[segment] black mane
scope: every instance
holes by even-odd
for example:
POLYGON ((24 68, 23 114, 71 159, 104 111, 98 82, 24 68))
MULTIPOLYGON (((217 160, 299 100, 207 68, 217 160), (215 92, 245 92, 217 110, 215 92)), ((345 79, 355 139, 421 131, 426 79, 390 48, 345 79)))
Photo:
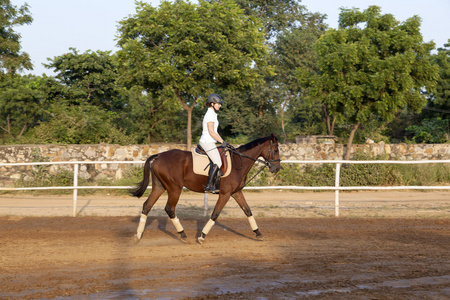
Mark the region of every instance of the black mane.
POLYGON ((257 146, 263 143, 264 143, 272 138, 272 136, 268 136, 266 137, 260 138, 252 141, 237 148, 239 149, 236 149, 240 152, 244 152, 257 146))

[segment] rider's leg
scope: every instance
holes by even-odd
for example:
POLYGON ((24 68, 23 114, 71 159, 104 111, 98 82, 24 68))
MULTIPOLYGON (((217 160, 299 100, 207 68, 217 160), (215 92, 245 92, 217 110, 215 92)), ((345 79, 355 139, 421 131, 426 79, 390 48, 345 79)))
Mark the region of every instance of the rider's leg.
POLYGON ((205 151, 212 162, 212 165, 210 166, 209 175, 207 183, 205 190, 205 192, 214 192, 216 191, 215 187, 215 183, 217 178, 217 175, 222 165, 222 163, 219 152, 215 144, 216 143, 200 143, 200 144, 205 151))
POLYGON ((219 167, 215 164, 214 164, 210 167, 208 180, 205 188, 205 192, 215 192, 216 190, 215 185, 217 176, 219 169, 219 167))

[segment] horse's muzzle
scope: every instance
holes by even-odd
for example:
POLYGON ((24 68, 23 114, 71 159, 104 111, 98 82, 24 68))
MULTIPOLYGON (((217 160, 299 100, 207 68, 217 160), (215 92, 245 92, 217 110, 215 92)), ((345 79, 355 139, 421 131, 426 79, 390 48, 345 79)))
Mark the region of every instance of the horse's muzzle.
POLYGON ((269 166, 269 171, 272 173, 276 173, 282 169, 280 168, 282 168, 280 163, 278 162, 276 163, 271 163, 269 166))

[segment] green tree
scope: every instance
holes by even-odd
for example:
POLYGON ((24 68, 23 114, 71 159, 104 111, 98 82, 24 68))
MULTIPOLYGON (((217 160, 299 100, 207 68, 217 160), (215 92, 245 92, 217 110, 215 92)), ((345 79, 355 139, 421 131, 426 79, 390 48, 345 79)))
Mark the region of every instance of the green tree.
POLYGON ((61 83, 70 88, 71 97, 74 103, 88 103, 102 108, 108 111, 120 112, 124 109, 125 100, 123 96, 123 87, 116 82, 118 77, 118 66, 115 57, 108 51, 98 51, 94 52, 89 50, 81 54, 74 48, 70 48, 71 52, 50 59, 50 63, 45 65, 48 69, 53 69, 56 74, 55 78, 59 80, 61 83))
POLYGON ((21 138, 27 130, 37 124, 44 112, 44 105, 39 95, 38 91, 33 88, 33 76, 10 75, 0 80, 0 131, 4 134, 0 134, 4 136, 3 140, 11 142, 21 138))
POLYGON ((31 24, 33 19, 29 13, 29 7, 26 3, 19 7, 12 5, 10 0, 0 0, 0 81, 2 75, 9 74, 14 74, 18 71, 22 71, 23 69, 32 70, 32 65, 28 54, 24 52, 21 52, 20 38, 20 34, 14 31, 14 27, 31 24))
POLYGON ((137 14, 120 22, 118 45, 122 48, 118 52, 119 59, 123 67, 123 78, 128 84, 142 86, 153 98, 164 95, 172 98, 187 112, 187 144, 189 149, 191 144, 192 111, 199 99, 219 89, 241 88, 252 85, 260 76, 256 69, 264 67, 264 59, 267 49, 264 45, 264 33, 259 30, 261 26, 258 20, 244 15, 241 9, 231 0, 214 3, 209 3, 202 0, 196 4, 178 0, 172 2, 162 1, 158 9, 142 2, 137 2, 137 14))
POLYGON ((420 125, 412 125, 406 128, 407 131, 412 133, 412 140, 416 143, 446 143, 450 142, 450 119, 441 119, 439 116, 434 118, 427 118, 422 120, 420 125))
MULTIPOLYGON (((227 97, 227 103, 222 114, 228 123, 228 127, 235 135, 246 135, 248 139, 259 136, 265 132, 283 134, 286 141, 286 125, 288 121, 285 116, 289 115, 289 120, 293 120, 296 116, 291 112, 301 110, 301 108, 295 109, 298 104, 303 105, 302 101, 305 97, 305 92, 296 79, 294 75, 296 67, 315 63, 308 54, 313 53, 312 46, 320 34, 318 34, 313 38, 313 31, 323 31, 323 16, 307 12, 304 6, 300 6, 299 1, 285 0, 268 0, 258 1, 238 0, 237 2, 244 10, 246 14, 260 19, 265 32, 266 44, 270 47, 271 51, 268 57, 269 64, 274 67, 275 73, 264 77, 264 83, 252 86, 250 90, 245 91, 233 92, 231 97, 227 97)), ((290 128, 297 130, 293 124, 290 128)))
POLYGON ((182 115, 183 111, 178 105, 174 105, 172 97, 164 95, 153 97, 147 93, 145 89, 139 86, 133 86, 129 91, 127 99, 128 114, 126 127, 135 134, 139 143, 164 142, 172 142, 176 141, 182 143, 185 138, 185 132, 179 128, 185 128, 186 124, 184 120, 185 116, 182 115))
POLYGON ((247 142, 250 140, 273 133, 278 133, 279 124, 276 117, 276 107, 273 102, 274 91, 266 85, 271 83, 266 81, 259 83, 248 89, 240 90, 224 91, 225 104, 223 106, 223 110, 219 115, 220 124, 226 125, 225 133, 239 138, 245 137, 244 141, 247 142))
POLYGON ((78 144, 96 144, 100 143, 125 144, 135 143, 133 135, 126 135, 123 131, 118 128, 116 123, 117 117, 115 112, 110 111, 106 111, 98 106, 88 104, 80 105, 74 105, 63 99, 57 103, 53 103, 49 106, 48 111, 52 116, 48 121, 42 122, 32 130, 32 135, 27 139, 32 142, 47 143, 78 144))
POLYGON ((30 79, 25 77, 23 78, 17 73, 25 69, 29 70, 33 68, 28 54, 21 51, 20 38, 20 34, 15 31, 15 27, 25 25, 31 24, 32 18, 29 12, 29 6, 25 4, 19 7, 12 5, 10 0, 0 0, 0 130, 0 134, 7 138, 17 139, 21 137, 35 120, 35 114, 39 108, 37 104, 39 102, 36 98, 34 93, 29 86, 30 79))
POLYGON ((422 143, 441 143, 450 141, 450 52, 449 48, 450 40, 449 43, 445 44, 443 48, 438 48, 437 53, 432 55, 431 59, 439 68, 439 75, 436 86, 435 92, 431 93, 423 90, 428 100, 427 104, 420 113, 415 113, 414 111, 410 111, 407 107, 397 114, 394 120, 390 122, 386 132, 391 142, 397 142, 412 141, 422 143))
POLYGON ((345 159, 349 159, 354 135, 359 126, 367 121, 374 115, 386 121, 390 121, 399 110, 406 106, 419 112, 426 102, 425 96, 421 93, 421 89, 433 90, 437 76, 437 67, 430 62, 430 52, 434 47, 434 43, 424 43, 420 31, 420 18, 416 15, 399 24, 391 14, 380 15, 380 7, 371 6, 361 13, 358 9, 342 9, 340 16, 338 29, 329 29, 319 40, 315 47, 319 57, 318 64, 321 72, 310 80, 316 93, 331 115, 352 126, 347 145, 347 151, 345 159))
POLYGON ((425 109, 433 112, 433 115, 446 119, 450 119, 450 38, 443 48, 438 48, 438 53, 433 55, 432 59, 436 64, 439 68, 439 76, 437 81, 436 90, 434 93, 430 93, 428 97, 428 104, 425 109))
MULTIPOLYGON (((313 73, 317 72, 317 56, 313 48, 314 45, 318 39, 325 31, 327 27, 323 22, 325 16, 318 14, 311 14, 309 13, 304 15, 299 27, 292 28, 291 30, 286 30, 278 36, 271 58, 270 63, 274 65, 276 74, 273 78, 273 84, 278 101, 281 126, 285 142, 287 138, 285 114, 297 110, 295 106, 309 107, 310 117, 312 108, 317 107, 309 95, 307 87, 299 82, 297 77, 298 73, 313 73)), ((307 116, 307 122, 312 120, 307 116)), ((291 115, 291 117, 296 117, 296 115, 291 115)))
POLYGON ((438 52, 436 55, 432 56, 439 67, 439 79, 438 79, 436 91, 434 95, 435 99, 435 103, 439 105, 446 110, 450 110, 450 38, 443 48, 438 48, 438 52))
POLYGON ((236 0, 235 2, 243 9, 246 15, 255 17, 261 20, 265 34, 266 32, 266 41, 269 43, 271 39, 276 38, 277 35, 287 29, 297 27, 299 22, 303 19, 303 15, 306 8, 298 3, 301 3, 296 0, 261 0, 257 1, 251 0, 236 0))

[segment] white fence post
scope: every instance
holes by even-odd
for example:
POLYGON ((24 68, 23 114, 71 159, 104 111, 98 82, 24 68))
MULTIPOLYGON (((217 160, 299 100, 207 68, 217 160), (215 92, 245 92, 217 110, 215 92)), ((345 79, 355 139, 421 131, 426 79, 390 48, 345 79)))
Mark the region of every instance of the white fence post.
POLYGON ((78 180, 78 176, 79 164, 75 164, 74 167, 74 174, 73 187, 74 185, 73 194, 73 217, 76 217, 77 205, 77 192, 78 180))
POLYGON ((208 194, 206 191, 204 194, 204 216, 207 216, 208 210, 208 194))
MULTIPOLYGON (((339 217, 339 189, 336 189, 335 192, 335 217, 339 217)), ((336 165, 336 172, 335 183, 335 187, 338 188, 340 184, 340 171, 341 165, 342 164, 338 163, 336 165)))

